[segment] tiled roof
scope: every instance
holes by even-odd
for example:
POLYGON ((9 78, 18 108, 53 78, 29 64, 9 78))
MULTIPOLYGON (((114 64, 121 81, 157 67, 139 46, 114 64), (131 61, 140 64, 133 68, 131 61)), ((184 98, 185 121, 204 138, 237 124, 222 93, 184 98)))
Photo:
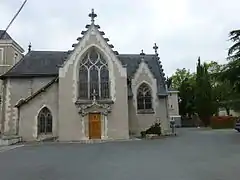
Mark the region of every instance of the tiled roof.
POLYGON ((32 51, 28 53, 21 59, 21 60, 6 73, 2 76, 2 78, 7 77, 17 77, 36 76, 54 76, 58 75, 58 70, 59 66, 63 64, 64 61, 68 54, 67 52, 55 51, 32 51))
MULTIPOLYGON (((24 77, 45 76, 57 76, 58 72, 59 66, 61 66, 66 59, 69 53, 62 51, 31 51, 24 56, 21 60, 6 73, 0 77, 2 79, 9 77, 24 77)), ((154 76, 157 80, 158 91, 159 95, 163 95, 167 94, 166 92, 164 75, 161 69, 156 55, 145 55, 144 60, 148 66, 154 76)), ((138 68, 141 61, 142 56, 137 54, 121 54, 117 56, 122 63, 122 65, 126 65, 127 69, 127 74, 129 78, 133 78, 134 74, 138 68)))

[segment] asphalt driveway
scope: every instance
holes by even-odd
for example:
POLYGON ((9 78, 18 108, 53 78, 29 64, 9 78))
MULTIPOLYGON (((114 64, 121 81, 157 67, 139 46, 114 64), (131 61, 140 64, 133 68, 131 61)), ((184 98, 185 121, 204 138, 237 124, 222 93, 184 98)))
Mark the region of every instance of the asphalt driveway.
POLYGON ((232 130, 222 130, 216 131, 193 129, 180 129, 178 137, 158 140, 148 140, 125 142, 113 142, 98 144, 57 144, 29 145, 0 153, 0 179, 3 180, 94 180, 152 180, 213 180, 240 180, 240 170, 239 166, 240 160, 240 134, 232 130))

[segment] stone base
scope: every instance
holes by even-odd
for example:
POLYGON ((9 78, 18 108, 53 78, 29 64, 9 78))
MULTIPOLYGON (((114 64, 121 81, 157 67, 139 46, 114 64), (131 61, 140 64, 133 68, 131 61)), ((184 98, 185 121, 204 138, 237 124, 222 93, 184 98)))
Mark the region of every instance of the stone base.
POLYGON ((0 146, 4 146, 16 144, 22 141, 22 138, 19 136, 2 136, 0 139, 0 146))
POLYGON ((57 139, 57 142, 62 143, 73 143, 88 144, 100 143, 113 142, 126 141, 141 140, 136 138, 132 139, 112 139, 108 138, 110 139, 90 139, 75 141, 58 141, 57 139))
POLYGON ((57 140, 57 137, 50 135, 42 135, 37 138, 37 142, 53 142, 57 140))

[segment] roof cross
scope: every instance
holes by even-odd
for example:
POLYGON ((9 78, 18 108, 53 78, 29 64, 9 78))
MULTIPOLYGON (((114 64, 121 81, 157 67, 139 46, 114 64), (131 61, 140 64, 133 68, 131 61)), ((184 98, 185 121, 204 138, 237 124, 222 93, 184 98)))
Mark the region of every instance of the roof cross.
POLYGON ((89 16, 91 19, 92 24, 94 24, 95 18, 97 17, 97 13, 96 15, 93 8, 92 11, 89 15, 89 16))
POLYGON ((158 51, 157 53, 158 47, 156 43, 154 43, 153 49, 155 50, 155 54, 158 55, 158 51))
POLYGON ((145 55, 144 50, 142 48, 140 55, 143 56, 145 55))
POLYGON ((31 41, 28 46, 28 52, 32 51, 31 50, 31 46, 32 48, 31 41))

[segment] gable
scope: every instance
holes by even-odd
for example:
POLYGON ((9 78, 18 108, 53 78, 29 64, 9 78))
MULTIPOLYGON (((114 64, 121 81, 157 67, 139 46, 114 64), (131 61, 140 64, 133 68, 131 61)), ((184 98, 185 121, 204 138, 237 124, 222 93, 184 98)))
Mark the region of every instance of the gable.
POLYGON ((78 44, 74 45, 75 48, 69 57, 65 62, 63 66, 60 70, 61 75, 59 76, 64 76, 70 64, 74 64, 74 69, 76 69, 81 59, 88 50, 94 47, 95 48, 103 55, 106 56, 106 60, 111 60, 111 64, 112 62, 116 64, 120 73, 123 77, 126 76, 126 71, 121 64, 121 63, 111 48, 114 46, 108 44, 102 34, 104 34, 103 32, 99 31, 97 26, 95 24, 91 24, 88 28, 88 30, 83 32, 84 36, 79 40, 78 44))
MULTIPOLYGON (((167 95, 167 91, 165 85, 165 79, 164 74, 160 66, 161 66, 158 61, 158 57, 154 54, 150 54, 152 55, 145 55, 144 58, 144 64, 146 64, 151 73, 156 80, 157 82, 157 91, 158 95, 162 95, 165 96, 167 95)), ((127 69, 128 78, 133 79, 136 72, 139 68, 141 64, 142 60, 142 56, 139 54, 123 54, 118 56, 121 61, 123 65, 126 65, 127 69)))
MULTIPOLYGON (((75 70, 77 66, 80 59, 86 51, 92 47, 95 47, 103 53, 107 58, 105 59, 111 59, 117 66, 120 73, 122 77, 128 77, 128 79, 132 79, 138 68, 141 62, 141 54, 119 54, 112 50, 113 46, 107 43, 109 39, 102 36, 106 33, 99 31, 100 26, 94 24, 94 19, 97 15, 93 11, 90 15, 92 24, 86 26, 87 30, 82 32, 83 37, 78 38, 78 43, 73 45, 74 49, 70 51, 30 51, 16 64, 7 72, 0 77, 0 79, 4 79, 14 77, 24 77, 47 76, 57 76, 64 77, 66 72, 67 72, 70 64, 74 64, 75 70)), ((145 55, 144 58, 146 64, 152 75, 157 81, 157 90, 159 94, 166 94, 165 81, 164 74, 161 66, 158 60, 157 54, 152 55, 145 55)), ((76 75, 75 75, 73 79, 76 79, 76 75)), ((128 89, 129 93, 132 90, 128 89)))

